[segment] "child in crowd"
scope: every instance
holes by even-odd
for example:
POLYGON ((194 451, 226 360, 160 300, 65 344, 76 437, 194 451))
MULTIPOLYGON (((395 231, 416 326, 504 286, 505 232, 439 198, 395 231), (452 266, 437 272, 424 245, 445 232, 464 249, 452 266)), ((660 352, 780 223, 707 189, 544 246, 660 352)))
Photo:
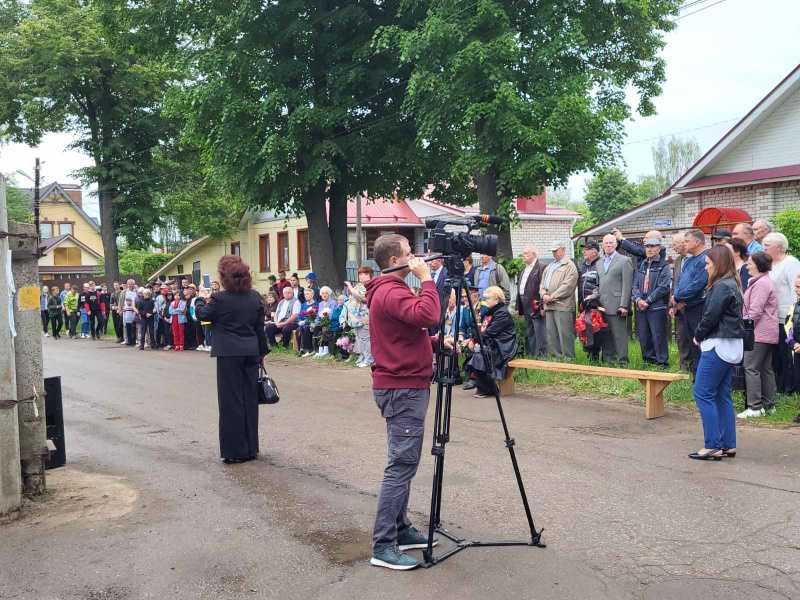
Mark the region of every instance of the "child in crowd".
POLYGON ((187 321, 187 302, 176 294, 169 308, 169 314, 172 320, 173 351, 184 351, 184 338, 185 328, 187 321))
POLYGON ((125 328, 127 344, 126 345, 131 346, 135 345, 136 333, 135 335, 136 319, 136 309, 133 298, 130 297, 125 300, 125 304, 123 310, 123 323, 125 328))

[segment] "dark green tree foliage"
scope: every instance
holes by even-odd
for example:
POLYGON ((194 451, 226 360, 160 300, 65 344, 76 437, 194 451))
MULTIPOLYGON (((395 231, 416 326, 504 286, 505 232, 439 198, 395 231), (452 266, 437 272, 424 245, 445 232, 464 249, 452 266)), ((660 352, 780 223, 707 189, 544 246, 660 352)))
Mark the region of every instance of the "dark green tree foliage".
POLYGON ((373 197, 422 186, 411 165, 426 165, 426 152, 413 149, 413 129, 401 110, 404 74, 391 57, 374 51, 371 44, 377 28, 394 22, 399 1, 336 0, 282 0, 278 2, 210 0, 201 3, 185 2, 178 5, 185 32, 196 41, 190 53, 196 81, 187 87, 183 102, 189 118, 185 136, 202 150, 212 175, 226 181, 227 186, 241 194, 248 206, 306 215, 310 233, 310 252, 314 269, 324 281, 337 285, 343 280, 346 248, 346 199, 367 190, 373 197))
POLYGON ((6 186, 6 194, 8 217, 9 221, 31 223, 33 219, 30 197, 23 191, 14 187, 6 186))
POLYGON ((603 222, 637 205, 637 190, 635 185, 628 181, 626 174, 620 168, 609 168, 598 173, 586 186, 585 200, 591 212, 591 216, 595 222, 603 222))
MULTIPOLYGON (((420 145, 428 145, 452 162, 445 184, 436 191, 442 196, 464 201, 479 199, 481 211, 495 214, 510 206, 514 196, 536 194, 543 186, 564 184, 571 173, 608 164, 621 138, 623 122, 632 114, 624 95, 629 85, 639 93, 638 113, 645 115, 653 113, 652 98, 659 94, 665 66, 657 54, 664 44, 662 34, 675 26, 669 19, 676 14, 681 0, 534 0, 526 3, 513 0, 432 0, 426 3, 407 3, 403 6, 429 5, 427 16, 409 29, 399 25, 383 30, 379 41, 383 49, 397 48, 400 62, 413 66, 405 105, 416 117, 420 145)), ((510 234, 506 229, 501 237, 500 252, 510 256, 510 234)))
POLYGON ((0 35, 0 62, 3 66, 3 76, 0 80, 0 122, 14 140, 36 145, 47 131, 69 131, 77 138, 75 145, 93 158, 94 166, 83 171, 85 180, 97 182, 106 277, 115 280, 118 272, 117 235, 123 235, 131 245, 147 245, 158 216, 152 205, 152 195, 159 181, 153 178, 151 150, 165 133, 160 111, 165 86, 176 74, 163 60, 158 40, 142 27, 144 8, 121 0, 34 0, 20 13, 20 3, 6 2, 0 8, 0 35))

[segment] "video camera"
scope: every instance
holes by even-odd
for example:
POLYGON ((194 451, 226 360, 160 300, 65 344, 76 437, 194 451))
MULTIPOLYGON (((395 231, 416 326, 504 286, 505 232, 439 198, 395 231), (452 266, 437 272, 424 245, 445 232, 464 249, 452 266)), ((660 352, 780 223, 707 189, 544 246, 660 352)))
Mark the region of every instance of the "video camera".
POLYGON ((429 237, 429 251, 447 255, 457 255, 464 259, 474 253, 496 256, 497 252, 498 239, 496 235, 491 234, 483 235, 475 235, 470 233, 474 228, 489 224, 499 225, 503 223, 503 219, 494 216, 484 215, 477 215, 468 219, 426 219, 425 224, 426 228, 431 230, 429 237), (467 226, 467 232, 452 232, 445 229, 447 225, 467 226))

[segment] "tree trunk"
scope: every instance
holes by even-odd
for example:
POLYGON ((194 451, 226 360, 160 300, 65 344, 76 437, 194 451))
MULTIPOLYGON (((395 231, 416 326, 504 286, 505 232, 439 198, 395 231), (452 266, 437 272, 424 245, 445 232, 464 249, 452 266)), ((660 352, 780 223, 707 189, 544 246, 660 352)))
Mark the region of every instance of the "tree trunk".
POLYGON ((103 245, 106 284, 110 286, 114 281, 118 281, 119 277, 117 238, 114 228, 113 210, 114 194, 108 181, 98 181, 98 195, 99 201, 101 237, 103 245))
POLYGON ((307 191, 303 197, 304 210, 308 225, 311 263, 321 285, 340 286, 342 282, 341 277, 337 272, 334 259, 333 246, 329 230, 326 209, 324 182, 320 182, 317 186, 307 191))
MULTIPOLYGON (((497 215, 499 211, 501 200, 499 196, 495 170, 492 168, 487 171, 476 176, 477 190, 479 202, 479 209, 482 214, 497 215)), ((489 226, 489 232, 498 235, 498 256, 502 257, 513 258, 513 253, 511 241, 510 227, 509 223, 499 227, 493 226, 489 226)))
POLYGON ((335 286, 340 287, 346 277, 346 267, 348 244, 347 205, 347 197, 342 187, 334 183, 330 186, 328 195, 329 199, 328 229, 333 249, 334 266, 338 275, 335 286))

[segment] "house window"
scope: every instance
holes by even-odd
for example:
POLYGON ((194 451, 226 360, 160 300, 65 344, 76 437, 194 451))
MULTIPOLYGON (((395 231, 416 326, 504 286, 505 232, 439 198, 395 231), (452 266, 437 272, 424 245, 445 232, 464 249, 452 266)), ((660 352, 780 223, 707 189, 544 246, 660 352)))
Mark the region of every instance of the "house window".
POLYGON ((71 234, 70 235, 74 234, 74 224, 71 222, 63 222, 59 224, 59 235, 71 234))
POLYGON ((269 234, 259 235, 259 255, 260 273, 268 272, 271 270, 270 259, 270 255, 269 234))
POLYGON ((65 247, 63 248, 54 248, 54 266, 81 266, 81 250, 77 247, 65 247))
POLYGON ((278 260, 278 271, 286 271, 290 270, 288 232, 279 232, 277 238, 278 260))
POLYGON ((39 227, 40 231, 40 238, 44 239, 53 238, 53 223, 40 223, 39 227))
POLYGON ((200 261, 194 261, 192 268, 192 280, 195 285, 199 285, 201 278, 201 270, 200 261))
POLYGON ((178 266, 177 264, 177 274, 179 275, 183 274, 184 270, 183 264, 179 264, 178 266))
POLYGON ((236 256, 241 256, 240 242, 236 241, 237 242, 232 242, 230 245, 230 254, 236 256))
POLYGON ((310 268, 309 241, 308 229, 297 230, 298 270, 306 270, 310 268))

